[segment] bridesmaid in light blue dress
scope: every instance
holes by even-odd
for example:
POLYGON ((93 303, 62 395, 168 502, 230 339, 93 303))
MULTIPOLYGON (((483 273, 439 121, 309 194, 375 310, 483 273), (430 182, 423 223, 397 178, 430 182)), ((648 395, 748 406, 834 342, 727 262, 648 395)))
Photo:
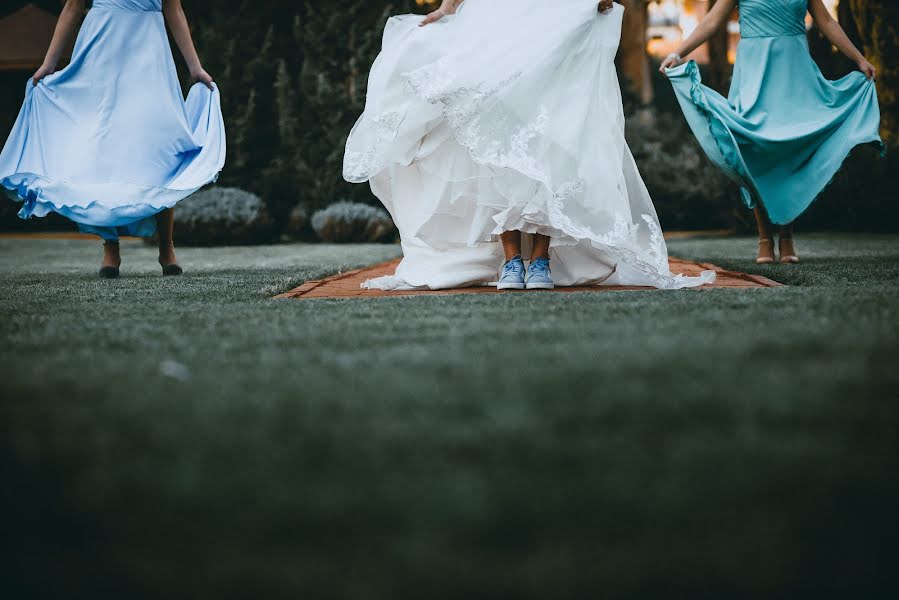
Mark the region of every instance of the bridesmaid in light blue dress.
POLYGON ((780 262, 799 263, 793 244, 792 225, 833 178, 852 149, 859 144, 876 143, 883 147, 879 134, 880 115, 874 80, 877 72, 852 43, 820 0, 719 0, 679 50, 664 61, 660 70, 668 75, 690 126, 709 158, 740 185, 744 203, 755 210, 760 239, 757 263, 770 265, 775 259, 769 223, 782 226, 779 243, 780 262), (676 66, 727 22, 731 12, 739 6, 741 38, 728 99, 702 84, 699 69, 694 61, 676 66), (825 79, 809 54, 804 17, 809 11, 822 32, 840 51, 858 65, 859 70, 835 82, 825 79))
POLYGON ((20 218, 41 217, 53 211, 75 221, 81 230, 103 237, 105 252, 100 277, 118 278, 120 264, 119 235, 159 236, 159 261, 165 275, 180 275, 172 238, 174 204, 217 178, 225 159, 225 134, 218 90, 197 56, 180 0, 94 0, 81 26, 70 65, 55 73, 62 52, 84 14, 85 0, 67 0, 43 64, 27 83, 23 107, 0 156, 0 185, 13 199, 23 202, 20 218), (184 100, 166 32, 167 22, 196 83, 184 100))

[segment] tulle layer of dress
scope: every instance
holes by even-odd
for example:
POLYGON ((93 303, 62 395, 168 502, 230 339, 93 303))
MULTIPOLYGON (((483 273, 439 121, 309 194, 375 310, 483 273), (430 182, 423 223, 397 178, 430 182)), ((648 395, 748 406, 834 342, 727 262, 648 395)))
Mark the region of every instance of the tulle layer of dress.
POLYGON ((790 224, 807 209, 835 175, 852 149, 860 144, 873 143, 883 146, 879 136, 880 114, 875 84, 857 71, 837 81, 829 81, 822 74, 810 55, 805 29, 806 0, 740 0, 742 36, 739 46, 732 84, 728 99, 703 84, 697 63, 691 61, 667 72, 688 123, 709 158, 740 185, 744 202, 750 209, 760 202, 773 223, 790 224))
POLYGON ((150 236, 155 232, 155 215, 217 178, 225 160, 225 132, 218 91, 199 84, 192 87, 185 102, 176 73, 159 0, 96 0, 81 27, 71 63, 66 68, 41 80, 37 86, 27 82, 24 104, 0 156, 0 184, 10 197, 24 203, 19 215, 23 218, 42 217, 54 211, 76 222, 80 229, 113 241, 120 235, 150 236))
POLYGON ((370 281, 367 285, 384 289, 459 287, 494 281, 503 256, 497 237, 506 230, 550 235, 553 276, 558 285, 622 284, 672 288, 695 286, 714 280, 713 272, 692 279, 669 272, 667 250, 655 211, 624 138, 624 116, 614 59, 620 39, 623 9, 618 4, 611 14, 598 15, 594 0, 467 0, 458 14, 420 29, 421 16, 405 15, 388 20, 383 47, 370 75, 366 109, 347 141, 343 175, 350 182, 370 182, 373 191, 390 212, 400 231, 404 256, 395 276, 370 281))

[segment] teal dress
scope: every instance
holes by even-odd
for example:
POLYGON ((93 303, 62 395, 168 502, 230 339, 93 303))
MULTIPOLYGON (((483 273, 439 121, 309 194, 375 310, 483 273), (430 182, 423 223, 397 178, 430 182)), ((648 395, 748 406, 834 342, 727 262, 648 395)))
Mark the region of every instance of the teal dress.
POLYGON ((731 89, 728 98, 703 85, 697 64, 690 61, 667 72, 690 127, 710 159, 741 186, 742 199, 750 209, 760 202, 774 224, 790 224, 806 210, 837 173, 846 157, 855 146, 866 143, 883 144, 878 134, 880 117, 875 85, 860 72, 855 72, 835 82, 825 79, 809 54, 805 23, 807 0, 739 0, 741 36, 731 89))

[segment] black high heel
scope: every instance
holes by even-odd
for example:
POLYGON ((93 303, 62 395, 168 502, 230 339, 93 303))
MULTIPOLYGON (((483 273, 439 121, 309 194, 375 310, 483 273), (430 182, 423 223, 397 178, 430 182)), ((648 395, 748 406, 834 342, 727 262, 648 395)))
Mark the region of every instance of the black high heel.
MULTIPOLYGON (((120 274, 120 268, 115 266, 101 266, 99 273, 99 279, 115 279, 119 278, 120 274)), ((104 242, 104 246, 119 246, 118 242, 110 242, 106 241, 108 242, 104 242)))
MULTIPOLYGON (((175 262, 176 263, 171 263, 162 265, 163 276, 179 276, 183 274, 183 268, 175 262)), ((167 243, 170 248, 174 249, 174 245, 171 241, 167 243)), ((160 249, 160 255, 161 253, 161 247, 160 249)))
POLYGON ((183 269, 176 263, 171 263, 162 267, 163 272, 163 276, 179 276, 183 274, 183 269))

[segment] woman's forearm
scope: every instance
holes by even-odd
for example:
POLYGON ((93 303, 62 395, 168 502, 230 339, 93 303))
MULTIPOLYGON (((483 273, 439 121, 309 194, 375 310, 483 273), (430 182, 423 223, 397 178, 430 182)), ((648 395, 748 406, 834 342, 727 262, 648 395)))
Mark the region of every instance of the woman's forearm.
POLYGON ((856 64, 869 80, 875 81, 878 73, 876 67, 866 60, 863 54, 851 41, 841 26, 830 14, 822 0, 809 0, 808 8, 814 19, 816 24, 825 37, 845 55, 856 64))
POLYGON ((718 0, 706 16, 700 22, 694 31, 682 44, 676 53, 683 57, 686 57, 700 46, 709 40, 713 34, 721 28, 725 26, 730 15, 735 7, 735 0, 718 0))
POLYGON ((65 5, 58 19, 52 39, 44 60, 43 66, 51 70, 55 69, 63 53, 75 31, 84 13, 85 0, 68 0, 65 5))
POLYGON ((192 75, 195 75, 202 70, 202 65, 200 59, 194 46, 187 19, 182 7, 180 0, 164 0, 163 11, 173 37, 181 52, 192 75))
POLYGON ((865 58, 860 50, 853 44, 837 21, 828 15, 824 22, 817 22, 818 27, 828 40, 841 52, 852 61, 857 63, 865 58))
POLYGON ((443 0, 442 4, 440 9, 449 14, 454 14, 462 4, 464 0, 443 0))

